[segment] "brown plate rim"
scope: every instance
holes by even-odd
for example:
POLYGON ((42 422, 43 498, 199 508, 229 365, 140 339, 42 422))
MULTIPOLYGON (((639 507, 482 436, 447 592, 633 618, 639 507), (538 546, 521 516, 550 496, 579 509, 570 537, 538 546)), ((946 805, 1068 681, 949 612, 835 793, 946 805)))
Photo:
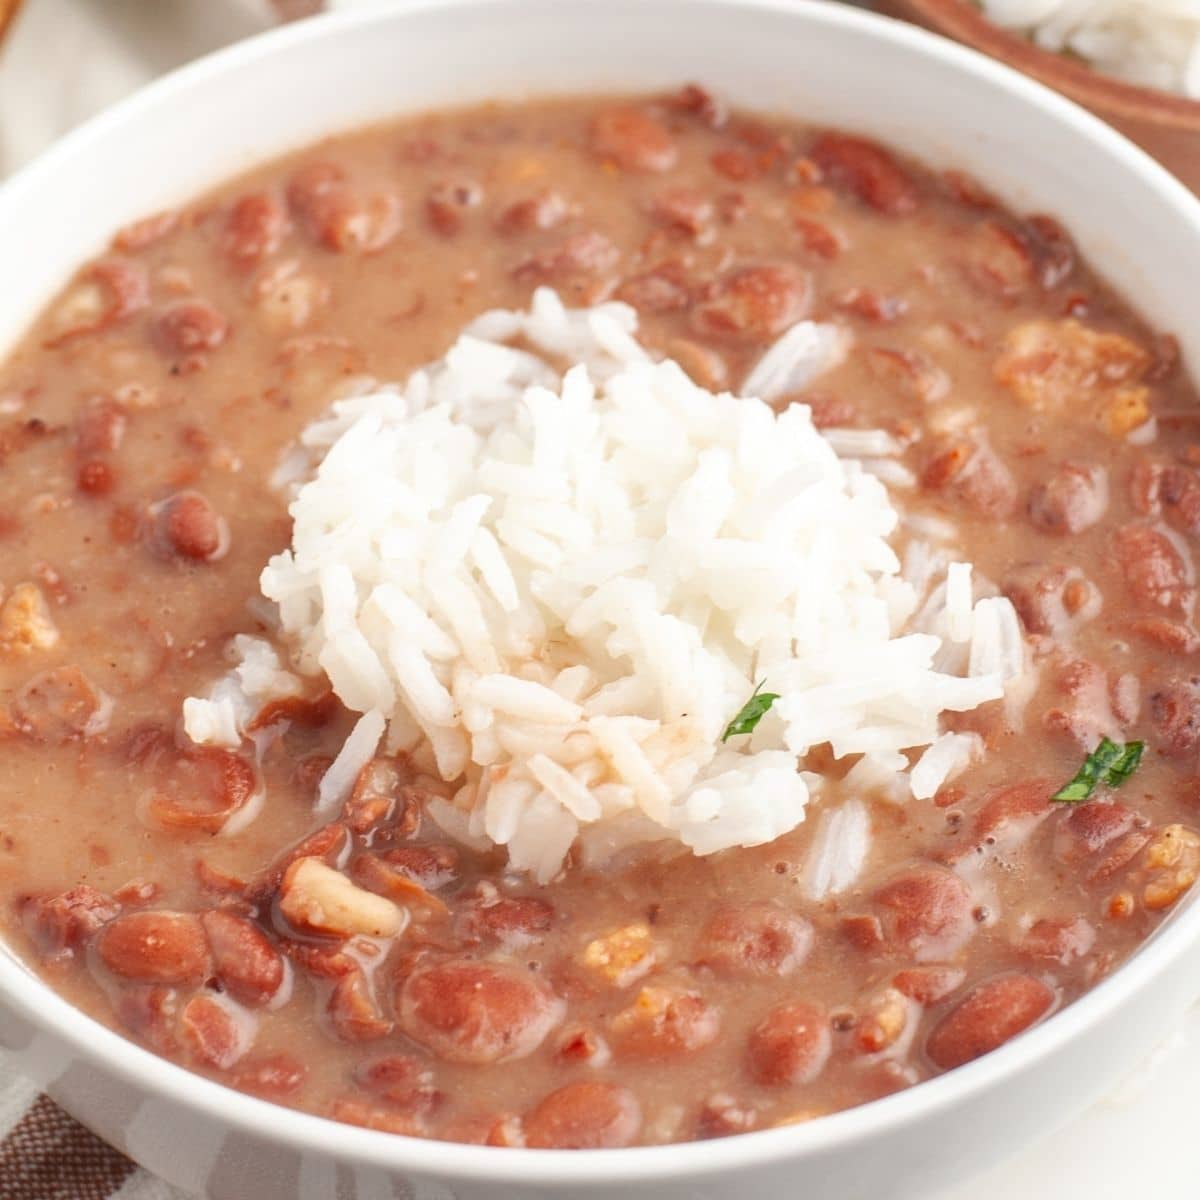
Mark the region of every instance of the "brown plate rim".
POLYGON ((1086 106, 1118 117, 1137 119, 1151 124, 1200 132, 1200 101, 1108 77, 1081 63, 1033 44, 1022 36, 1001 28, 987 19, 973 0, 897 0, 895 10, 909 15, 928 26, 984 52, 1061 91, 1086 106))

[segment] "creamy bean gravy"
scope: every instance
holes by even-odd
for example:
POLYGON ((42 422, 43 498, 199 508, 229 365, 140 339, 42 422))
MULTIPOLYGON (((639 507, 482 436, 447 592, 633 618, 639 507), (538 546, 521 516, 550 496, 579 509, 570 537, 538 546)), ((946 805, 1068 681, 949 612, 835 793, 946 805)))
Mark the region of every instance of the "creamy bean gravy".
MULTIPOLYGON (((383 1130, 498 1145, 610 1146, 707 1138, 817 1117, 906 1087, 997 1047, 1117 968, 1191 885, 1200 859, 1193 794, 1200 729, 1192 553, 1200 522, 1196 400, 1173 351, 1094 276, 1053 219, 1012 215, 961 174, 937 174, 856 137, 735 113, 693 87, 671 97, 543 102, 435 114, 339 138, 263 168, 191 206, 128 228, 72 281, 0 370, 0 729, 0 926, 16 951, 80 1009, 197 1072, 288 1105, 383 1130), (317 694, 270 715, 288 720, 263 757, 190 748, 176 731, 180 703, 224 673, 232 636, 270 634, 250 604, 262 564, 290 539, 284 497, 268 483, 282 452, 349 376, 395 379, 443 351, 467 319, 489 307, 521 307, 543 282, 577 305, 615 296, 638 307, 645 338, 708 386, 736 386, 767 344, 805 313, 851 327, 855 350, 807 396, 820 425, 889 429, 902 438, 915 487, 896 493, 907 513, 949 521, 967 555, 1019 608, 1039 682, 1025 706, 993 704, 959 723, 982 734, 988 753, 927 803, 870 797, 874 839, 866 871, 850 892, 814 905, 796 884, 816 820, 769 846, 699 858, 653 853, 536 889, 493 856, 455 846, 421 814, 431 783, 388 761, 367 769, 345 814, 315 823, 314 789, 351 718, 317 694), (331 934, 288 889, 316 863, 406 906, 409 928, 393 940, 331 934), (1124 786, 1072 807, 1049 800, 1103 735, 1148 743, 1142 766, 1124 786), (262 803, 239 833, 220 832, 231 808, 262 803)), ((812 757, 836 798, 847 766, 812 757)))

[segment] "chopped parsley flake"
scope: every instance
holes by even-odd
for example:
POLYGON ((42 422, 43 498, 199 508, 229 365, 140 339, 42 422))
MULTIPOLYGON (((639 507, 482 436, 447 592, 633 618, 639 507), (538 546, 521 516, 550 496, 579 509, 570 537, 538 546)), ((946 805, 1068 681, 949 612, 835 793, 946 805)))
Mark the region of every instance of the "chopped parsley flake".
POLYGON ((1134 741, 1121 745, 1104 736, 1096 748, 1084 761, 1076 775, 1063 787, 1051 797, 1052 801, 1070 804, 1079 803, 1088 799, 1099 784, 1117 789, 1130 777, 1139 764, 1144 750, 1144 741, 1134 741))
POLYGON ((756 686, 750 698, 729 724, 721 739, 723 743, 732 737, 751 733, 776 700, 780 699, 779 694, 760 692, 765 683, 765 679, 756 686))

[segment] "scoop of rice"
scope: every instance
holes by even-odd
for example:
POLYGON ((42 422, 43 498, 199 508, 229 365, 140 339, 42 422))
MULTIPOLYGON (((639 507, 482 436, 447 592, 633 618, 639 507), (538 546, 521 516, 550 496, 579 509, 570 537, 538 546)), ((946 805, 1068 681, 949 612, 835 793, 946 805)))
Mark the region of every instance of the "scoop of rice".
MULTIPOLYGON (((320 804, 338 804, 361 766, 380 751, 405 752, 459 787, 452 802, 434 800, 430 814, 453 836, 506 845, 513 866, 548 881, 574 845, 591 860, 633 843, 673 839, 700 854, 769 842, 803 821, 812 779, 797 767, 810 748, 828 742, 837 757, 860 756, 859 773, 907 779, 909 749, 938 744, 921 758, 916 790, 927 796, 969 759, 969 739, 938 743, 940 714, 996 699, 1024 661, 994 598, 972 606, 969 567, 954 568, 948 613, 925 614, 922 632, 905 627, 925 597, 906 582, 889 540, 899 521, 883 482, 854 459, 840 458, 800 403, 776 413, 763 399, 708 392, 671 361, 653 361, 638 342, 634 310, 618 303, 571 311, 543 288, 527 312, 492 311, 472 323, 445 356, 407 381, 342 400, 302 437, 310 468, 291 505, 293 546, 271 560, 260 578, 304 675, 326 675, 343 703, 363 715, 321 787, 320 804), (729 732, 756 689, 777 697, 749 732, 729 732), (934 668, 948 648, 960 674, 934 668)), ((835 327, 801 323, 771 348, 749 380, 768 393, 800 387, 844 356, 848 337, 835 327)), ((812 891, 839 885, 862 858, 840 851, 813 875, 812 891)), ((841 439, 846 451, 885 456, 899 451, 886 433, 841 439)), ((196 735, 228 733, 229 712, 216 718, 192 701, 196 735)), ((287 681, 257 652, 251 681, 287 681)), ((865 835, 866 817, 854 808, 840 820, 865 835)))
POLYGON ((1000 26, 1023 33, 1043 49, 1076 55, 1097 69, 1132 83, 1200 98, 1200 6, 1193 0, 980 0, 985 16, 1000 26))

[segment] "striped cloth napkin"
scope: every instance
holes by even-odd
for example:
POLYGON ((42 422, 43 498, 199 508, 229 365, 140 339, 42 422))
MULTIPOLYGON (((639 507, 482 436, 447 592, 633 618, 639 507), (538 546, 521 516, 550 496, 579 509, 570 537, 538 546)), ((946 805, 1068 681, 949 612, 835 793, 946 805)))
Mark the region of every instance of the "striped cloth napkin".
POLYGON ((81 1126, 29 1083, 8 1069, 0 1056, 0 1196, 5 1200, 186 1200, 183 1193, 150 1175, 81 1126))

